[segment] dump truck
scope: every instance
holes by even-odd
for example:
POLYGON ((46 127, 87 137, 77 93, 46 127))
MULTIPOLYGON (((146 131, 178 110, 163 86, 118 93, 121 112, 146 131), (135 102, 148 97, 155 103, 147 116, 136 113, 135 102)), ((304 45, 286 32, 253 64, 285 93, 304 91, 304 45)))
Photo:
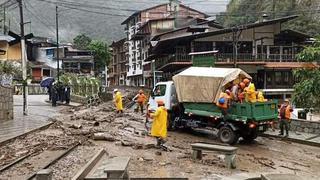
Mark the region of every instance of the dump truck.
POLYGON ((172 77, 174 81, 161 82, 157 83, 153 90, 149 99, 149 111, 154 111, 157 107, 157 100, 160 99, 165 102, 165 106, 168 111, 168 129, 171 130, 178 128, 214 128, 218 129, 218 137, 221 142, 231 144, 237 143, 240 137, 245 141, 250 142, 254 140, 260 133, 266 131, 269 126, 277 119, 277 100, 270 100, 263 102, 257 102, 253 103, 245 102, 232 102, 227 111, 227 115, 223 117, 221 110, 216 104, 220 95, 225 89, 230 82, 240 82, 245 78, 252 78, 245 72, 238 68, 223 68, 201 67, 191 67, 172 77))

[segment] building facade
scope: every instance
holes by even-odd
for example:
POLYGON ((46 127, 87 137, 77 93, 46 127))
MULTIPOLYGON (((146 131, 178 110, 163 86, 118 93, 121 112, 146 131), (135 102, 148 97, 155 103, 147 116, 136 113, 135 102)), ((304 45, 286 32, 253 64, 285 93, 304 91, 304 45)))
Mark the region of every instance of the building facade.
POLYGON ((121 86, 126 85, 127 76, 128 52, 127 54, 128 48, 127 44, 125 44, 126 39, 122 39, 120 40, 112 43, 110 47, 112 48, 112 58, 109 65, 108 72, 109 77, 108 78, 109 85, 114 86, 121 86))
POLYGON ((174 30, 178 27, 195 19, 204 19, 209 16, 203 13, 188 7, 175 0, 170 0, 170 3, 163 4, 139 11, 133 14, 125 20, 122 24, 125 25, 125 30, 127 37, 126 36, 127 41, 125 43, 128 47, 127 55, 128 59, 127 85, 136 86, 144 86, 146 83, 146 76, 149 76, 143 73, 144 71, 145 60, 147 59, 150 40, 154 35, 168 31, 174 30))
POLYGON ((208 56, 216 67, 237 67, 242 69, 249 73, 252 77, 257 89, 261 89, 269 97, 282 99, 283 98, 290 98, 293 91, 293 86, 295 81, 293 76, 292 69, 302 67, 320 67, 314 63, 306 63, 298 62, 296 58, 297 53, 301 52, 304 46, 308 44, 311 37, 305 34, 295 31, 287 29, 282 29, 282 24, 296 18, 298 16, 290 16, 277 19, 267 20, 246 25, 205 32, 172 34, 168 33, 154 37, 155 45, 151 51, 150 56, 153 57, 150 61, 154 60, 155 71, 159 71, 163 72, 162 80, 170 80, 172 76, 186 68, 193 65, 193 56, 188 55, 193 52, 218 51, 215 55, 208 56))

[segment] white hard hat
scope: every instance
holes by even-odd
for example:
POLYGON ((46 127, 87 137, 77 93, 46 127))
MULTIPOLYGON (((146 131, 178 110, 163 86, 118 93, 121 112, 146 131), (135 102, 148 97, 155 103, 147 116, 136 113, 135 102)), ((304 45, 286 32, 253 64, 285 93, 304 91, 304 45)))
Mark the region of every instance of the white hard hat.
POLYGON ((117 92, 118 90, 119 89, 114 89, 114 92, 117 92))

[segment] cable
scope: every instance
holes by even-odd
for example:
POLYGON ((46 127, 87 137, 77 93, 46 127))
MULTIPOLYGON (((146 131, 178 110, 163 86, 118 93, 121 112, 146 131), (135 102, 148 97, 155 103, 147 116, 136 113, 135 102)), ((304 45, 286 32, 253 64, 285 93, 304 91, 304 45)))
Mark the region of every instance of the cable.
MULTIPOLYGON (((40 16, 35 15, 32 11, 27 8, 27 6, 25 6, 25 9, 33 16, 38 20, 38 22, 42 23, 47 29, 53 33, 54 33, 56 32, 52 29, 50 28, 53 28, 49 26, 51 25, 49 25, 44 22, 43 22, 41 18, 38 17, 40 16)), ((34 8, 32 6, 32 5, 25 1, 25 3, 29 5, 33 10, 34 8)), ((47 23, 51 24, 48 22, 47 22, 47 23)))

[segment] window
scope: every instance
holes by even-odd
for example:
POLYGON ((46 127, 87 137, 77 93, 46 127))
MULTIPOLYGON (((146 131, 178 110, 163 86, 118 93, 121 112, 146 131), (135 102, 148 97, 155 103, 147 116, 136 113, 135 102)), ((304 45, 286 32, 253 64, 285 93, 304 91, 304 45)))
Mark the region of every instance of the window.
POLYGON ((43 75, 42 76, 46 77, 50 77, 51 76, 50 69, 43 69, 43 73, 42 71, 43 75))
POLYGON ((281 85, 282 83, 282 73, 280 72, 275 72, 275 81, 276 85, 281 85))
POLYGON ((166 85, 157 85, 154 90, 153 93, 154 96, 164 96, 166 91, 166 85))

